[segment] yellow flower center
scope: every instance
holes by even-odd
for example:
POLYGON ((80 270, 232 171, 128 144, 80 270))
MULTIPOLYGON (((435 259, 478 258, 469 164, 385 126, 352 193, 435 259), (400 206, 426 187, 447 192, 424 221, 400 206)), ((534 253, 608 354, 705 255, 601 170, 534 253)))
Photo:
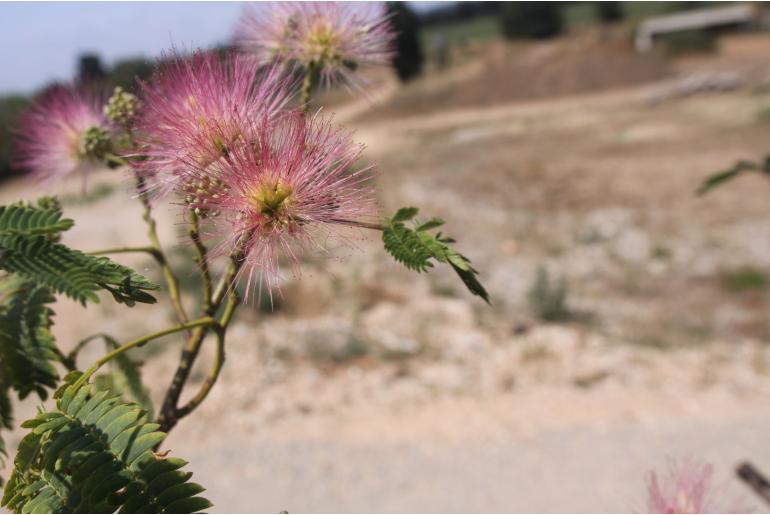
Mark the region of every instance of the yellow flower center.
POLYGON ((291 200, 292 188, 288 185, 276 180, 266 182, 253 188, 248 194, 249 199, 256 210, 271 222, 278 222, 285 221, 286 210, 291 200))

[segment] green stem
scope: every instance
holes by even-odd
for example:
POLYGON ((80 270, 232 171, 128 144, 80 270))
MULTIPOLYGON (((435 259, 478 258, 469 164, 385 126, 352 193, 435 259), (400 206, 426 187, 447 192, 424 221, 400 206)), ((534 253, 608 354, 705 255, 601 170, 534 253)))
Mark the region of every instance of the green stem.
POLYGON ((158 251, 154 247, 147 246, 143 247, 120 247, 101 249, 89 252, 86 254, 91 255, 115 254, 124 253, 147 253, 151 255, 156 259, 158 259, 158 251))
POLYGON ((189 232, 190 237, 196 249, 197 253, 196 262, 199 267, 203 288, 203 302, 202 306, 203 312, 209 315, 213 315, 211 310, 212 302, 212 281, 207 256, 207 249, 201 240, 199 218, 194 209, 190 209, 191 225, 189 232))
POLYGON ((104 159, 107 165, 116 167, 120 166, 124 166, 128 164, 127 160, 117 155, 110 153, 104 154, 104 159))
POLYGON ((300 99, 302 113, 307 114, 310 108, 310 103, 312 96, 312 90, 313 86, 318 80, 320 73, 320 69, 316 64, 312 62, 306 65, 303 80, 300 99))
POLYGON ((135 347, 141 346, 153 340, 178 332, 205 326, 219 326, 219 322, 210 317, 206 317, 169 328, 153 333, 129 342, 106 354, 96 361, 74 384, 76 389, 86 383, 91 376, 102 366, 117 356, 135 347))
MULTIPOLYGON (((168 433, 178 422, 182 417, 188 415, 197 405, 189 406, 189 402, 183 409, 178 407, 180 397, 208 331, 206 327, 199 327, 193 333, 182 351, 180 361, 171 384, 165 396, 158 420, 162 431, 168 433)), ((233 287, 233 282, 243 264, 246 251, 244 247, 249 238, 245 237, 235 250, 231 253, 229 266, 225 274, 220 280, 212 296, 211 313, 216 313, 220 307, 226 294, 230 292, 229 300, 219 324, 224 330, 229 323, 240 301, 233 287)), ((218 375, 218 371, 214 374, 210 374, 211 384, 204 383, 201 390, 210 390, 218 375)), ((209 393, 206 391, 198 394, 203 398, 209 393)), ((225 359, 222 351, 221 360, 225 359)))
POLYGON ((170 297, 178 319, 181 323, 185 323, 189 320, 182 304, 179 286, 179 283, 164 254, 157 233, 157 226, 156 222, 152 216, 152 207, 145 193, 145 182, 143 177, 136 175, 138 194, 144 207, 143 218, 148 228, 148 235, 152 247, 156 253, 156 258, 160 264, 165 281, 168 288, 170 297))
POLYGON ((78 342, 78 343, 65 357, 66 361, 64 364, 70 370, 75 370, 77 358, 79 354, 86 345, 95 340, 101 338, 108 342, 114 342, 117 340, 105 333, 96 333, 78 342))

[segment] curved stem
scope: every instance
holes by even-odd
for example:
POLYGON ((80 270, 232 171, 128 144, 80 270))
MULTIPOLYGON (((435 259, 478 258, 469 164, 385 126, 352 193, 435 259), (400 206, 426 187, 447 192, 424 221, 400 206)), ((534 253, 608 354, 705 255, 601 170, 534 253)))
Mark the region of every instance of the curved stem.
MULTIPOLYGON (((189 377, 193 365, 200 351, 203 342, 207 334, 207 327, 199 327, 193 332, 182 352, 181 358, 173 379, 164 399, 157 422, 161 425, 161 430, 167 433, 178 423, 179 419, 191 412, 197 405, 190 408, 188 404, 185 408, 179 409, 178 404, 183 388, 189 377)), ((225 328, 229 323, 240 301, 232 285, 243 264, 246 251, 244 247, 249 238, 245 237, 235 250, 231 253, 229 266, 225 274, 220 280, 212 296, 211 313, 216 313, 223 301, 226 294, 230 292, 229 300, 221 318, 220 327, 225 328)), ((203 388, 211 389, 213 382, 207 387, 205 382, 203 388)), ((213 376, 214 382, 219 374, 213 376)))
POLYGON ((331 223, 332 222, 347 226, 373 230, 382 231, 384 230, 384 226, 382 224, 362 222, 358 221, 341 219, 331 219, 331 223))
POLYGON ((155 249, 157 259, 161 267, 171 300, 178 319, 181 323, 185 323, 189 320, 182 304, 179 286, 179 283, 164 254, 157 233, 157 226, 156 222, 152 216, 152 207, 145 193, 145 182, 143 177, 136 175, 137 191, 144 207, 143 218, 147 225, 148 229, 148 236, 150 240, 152 248, 155 249))
POLYGON ((93 251, 87 252, 88 256, 89 255, 117 254, 122 253, 147 253, 153 256, 157 260, 159 259, 158 252, 154 247, 148 246, 142 247, 120 247, 101 249, 93 251))
POLYGON ((207 256, 207 249, 201 240, 199 218, 194 209, 190 209, 191 225, 189 232, 190 237, 193 242, 197 252, 196 262, 199 267, 203 288, 203 301, 202 308, 204 313, 212 315, 211 309, 212 303, 212 281, 207 256))
POLYGON ((317 82, 320 72, 319 68, 316 64, 312 62, 306 65, 305 70, 300 97, 301 108, 303 113, 307 114, 310 108, 310 103, 312 96, 312 89, 315 82, 317 82))
POLYGON ((108 342, 116 342, 116 340, 111 336, 105 333, 96 333, 85 338, 79 341, 77 345, 64 357, 66 361, 64 364, 70 370, 75 370, 77 358, 80 352, 86 345, 95 340, 101 338, 108 342))
POLYGON ((117 356, 135 347, 141 346, 155 339, 178 332, 187 330, 193 328, 207 326, 219 326, 219 322, 209 316, 202 318, 147 335, 127 343, 106 354, 96 361, 74 384, 76 388, 81 386, 102 366, 117 356))

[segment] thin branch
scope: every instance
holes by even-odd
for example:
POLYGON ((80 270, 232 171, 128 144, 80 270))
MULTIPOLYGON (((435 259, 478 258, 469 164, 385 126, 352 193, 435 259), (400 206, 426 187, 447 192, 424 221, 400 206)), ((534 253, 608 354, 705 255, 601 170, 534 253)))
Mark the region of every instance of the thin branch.
POLYGON ((196 249, 197 254, 196 261, 199 267, 203 289, 203 312, 209 315, 213 315, 212 309, 212 280, 207 257, 207 249, 201 240, 200 231, 199 218, 194 209, 190 209, 191 225, 189 232, 190 237, 196 249))
POLYGON ((102 249, 87 252, 88 255, 101 255, 108 254, 131 253, 147 253, 157 260, 161 259, 158 252, 154 247, 145 246, 143 247, 118 247, 102 249))
POLYGON ((133 348, 141 346, 151 341, 162 337, 168 335, 194 328, 199 328, 205 326, 219 326, 219 322, 210 317, 206 317, 169 328, 153 333, 129 342, 106 354, 96 361, 74 384, 75 388, 81 386, 102 366, 117 356, 133 348))
POLYGON ((744 462, 735 470, 740 479, 744 481, 769 507, 770 505, 770 483, 764 475, 748 462, 744 462))
MULTIPOLYGON (((182 414, 178 405, 180 397, 208 331, 208 327, 199 327, 192 334, 182 352, 181 358, 173 379, 164 399, 157 422, 161 425, 161 430, 167 433, 178 423, 179 419, 188 414, 197 406, 188 409, 182 414)), ((212 295, 211 311, 215 314, 220 307, 228 290, 231 294, 229 300, 222 317, 222 321, 226 322, 222 327, 229 323, 240 300, 237 296, 233 286, 234 281, 243 264, 246 250, 244 244, 250 240, 247 235, 231 254, 228 268, 225 274, 220 280, 212 295)))
POLYGON ((137 191, 144 207, 143 218, 147 225, 148 229, 148 236, 152 246, 157 253, 156 258, 160 264, 169 293, 174 308, 178 319, 181 323, 185 323, 189 320, 182 304, 180 292, 179 283, 164 254, 157 233, 157 226, 156 222, 152 216, 152 207, 146 195, 144 178, 137 174, 137 191))
POLYGON ((79 354, 86 345, 95 340, 101 338, 108 342, 112 341, 116 341, 113 337, 105 333, 96 333, 85 338, 78 342, 78 343, 65 357, 66 361, 65 365, 71 370, 75 370, 77 358, 79 354), (71 364, 72 368, 68 365, 71 364))

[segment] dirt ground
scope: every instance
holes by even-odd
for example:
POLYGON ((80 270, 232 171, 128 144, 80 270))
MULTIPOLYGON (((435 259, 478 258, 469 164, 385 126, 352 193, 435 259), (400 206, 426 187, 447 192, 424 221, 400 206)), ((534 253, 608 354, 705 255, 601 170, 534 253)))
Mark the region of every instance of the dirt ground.
MULTIPOLYGON (((770 410, 770 205, 770 185, 762 176, 746 176, 703 198, 694 194, 703 179, 743 158, 760 159, 770 150, 770 36, 741 36, 723 40, 718 54, 667 63, 666 73, 640 84, 614 83, 608 90, 489 105, 452 105, 439 96, 445 81, 456 80, 457 70, 400 90, 389 86, 375 110, 395 110, 393 116, 371 117, 361 100, 335 107, 339 120, 351 124, 380 171, 378 182, 385 211, 413 203, 427 215, 444 217, 461 250, 471 258, 494 299, 491 308, 467 294, 448 270, 417 276, 392 264, 373 235, 360 235, 358 249, 331 248, 328 255, 306 256, 301 277, 285 276, 276 311, 247 306, 228 335, 228 360, 219 383, 200 410, 177 427, 166 442, 175 454, 186 458, 218 511, 361 512, 624 512, 645 510, 645 473, 671 457, 691 457, 715 464, 718 497, 725 510, 767 510, 733 477, 734 466, 747 459, 770 472, 770 410), (544 322, 534 312, 527 295, 541 266, 567 284, 567 316, 560 322, 544 322), (437 93, 419 113, 402 113, 417 90, 422 103, 431 86, 437 93)), ((116 172, 99 172, 87 202, 66 195, 65 212, 77 221, 65 241, 84 249, 144 242, 138 204, 130 196, 130 181, 116 172)), ((64 348, 84 335, 104 331, 130 339, 169 321, 172 313, 144 305, 128 310, 104 299, 101 317, 63 300, 57 307, 56 332, 64 348)), ((158 401, 172 373, 181 342, 169 339, 146 351, 144 372, 158 401)), ((0 201, 38 195, 38 188, 22 181, 3 185, 0 201)), ((171 210, 158 209, 165 241, 177 241, 182 230, 171 210)), ((159 276, 153 264, 140 258, 120 258, 153 278, 159 276)), ((203 380, 209 356, 204 355, 193 379, 203 380)), ((195 283, 192 271, 182 273, 185 284, 195 283)))

